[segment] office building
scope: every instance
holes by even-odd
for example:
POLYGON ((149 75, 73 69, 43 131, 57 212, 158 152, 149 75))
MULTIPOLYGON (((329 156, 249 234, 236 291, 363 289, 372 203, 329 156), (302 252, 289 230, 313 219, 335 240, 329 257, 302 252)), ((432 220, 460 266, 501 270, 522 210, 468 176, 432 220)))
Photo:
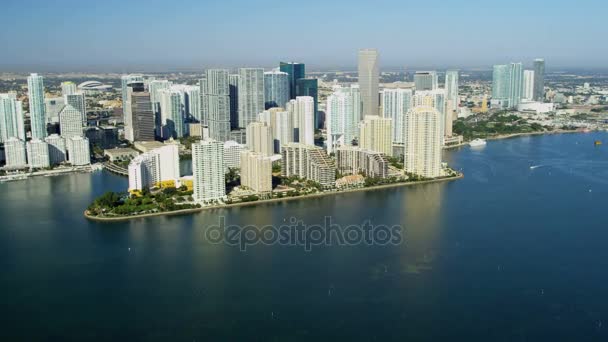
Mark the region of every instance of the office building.
POLYGON ((125 125, 125 136, 130 142, 139 141, 155 141, 155 118, 150 97, 150 93, 145 90, 143 83, 131 83, 128 87, 128 100, 129 108, 127 121, 125 125))
POLYGON ((47 168, 51 165, 49 157, 49 148, 48 144, 44 141, 37 139, 33 139, 28 141, 26 145, 28 164, 30 168, 35 169, 47 168))
POLYGON ((394 89, 384 89, 382 92, 382 117, 392 119, 392 143, 403 144, 405 124, 405 116, 409 110, 413 105, 413 92, 411 89, 398 88, 394 89))
POLYGON ((168 89, 161 89, 158 93, 161 117, 160 118, 160 138, 164 140, 183 138, 186 132, 184 120, 186 115, 186 98, 185 93, 176 88, 172 87, 168 89))
POLYGON ((354 85, 350 87, 346 87, 334 86, 332 95, 328 96, 326 108, 327 150, 328 154, 332 153, 337 146, 350 145, 359 138, 359 130, 358 125, 360 120, 362 107, 360 94, 358 86, 354 85))
POLYGON ((55 98, 45 98, 44 103, 45 101, 45 115, 47 124, 55 124, 59 122, 59 114, 66 104, 66 100, 65 97, 59 97, 55 98))
POLYGON ((138 156, 131 160, 128 167, 129 177, 129 192, 140 191, 154 187, 164 188, 169 187, 176 187, 180 176, 179 153, 178 144, 165 144, 165 146, 159 147, 138 156))
POLYGON ((90 164, 90 150, 89 143, 88 139, 80 136, 75 136, 66 139, 66 147, 68 158, 68 162, 75 166, 81 166, 90 164))
POLYGON ((62 82, 61 85, 62 96, 72 95, 73 94, 77 93, 78 90, 76 85, 74 82, 68 81, 66 82, 62 82))
MULTIPOLYGON (((210 69, 206 71, 206 78, 207 86, 201 90, 206 92, 202 105, 203 113, 207 113, 208 118, 209 134, 210 138, 219 141, 224 142, 230 140, 230 96, 229 71, 225 69, 210 69)), ((205 121, 205 115, 203 115, 203 124, 205 121)))
POLYGON ((405 135, 404 167, 405 171, 411 173, 428 178, 432 178, 440 176, 441 168, 441 147, 442 143, 441 122, 441 115, 437 109, 429 106, 421 106, 410 109, 406 116, 406 122, 407 131, 405 135))
POLYGON ((274 146, 273 141, 272 128, 268 124, 261 122, 251 122, 246 129, 247 143, 248 149, 252 152, 259 153, 266 156, 270 156, 274 154, 274 146))
POLYGON ((280 107, 284 108, 290 99, 289 90, 289 76, 287 73, 279 71, 272 71, 268 72, 264 72, 264 89, 265 109, 276 107, 280 107))
MULTIPOLYGON (((143 75, 135 74, 125 75, 121 76, 121 91, 122 95, 123 115, 123 121, 126 126, 127 118, 127 114, 130 110, 130 106, 128 103, 128 88, 129 84, 134 83, 142 83, 143 85, 144 80, 143 75)), ((127 140, 131 140, 128 137, 127 140)))
POLYGON ((48 144, 48 148, 49 160, 51 165, 57 165, 65 162, 67 158, 66 147, 65 139, 60 136, 61 135, 53 134, 46 137, 44 141, 48 144))
POLYGON ((523 75, 523 63, 510 63, 510 81, 509 104, 509 108, 517 108, 521 101, 523 94, 523 82, 524 84, 523 75))
POLYGON ((417 71, 414 76, 414 80, 415 86, 416 91, 425 91, 434 90, 438 89, 438 76, 436 71, 417 71))
POLYGON ((373 115, 378 115, 379 99, 379 70, 378 53, 376 49, 360 49, 358 57, 358 82, 361 95, 362 105, 362 120, 364 116, 373 115))
POLYGON ((86 126, 87 124, 86 105, 86 101, 85 94, 81 92, 74 92, 76 93, 68 94, 64 95, 64 101, 66 106, 70 106, 74 108, 80 112, 81 118, 82 126, 86 126))
POLYGON ((290 100, 288 107, 288 111, 292 112, 294 123, 294 140, 303 144, 314 145, 314 98, 307 96, 299 96, 294 100, 290 100))
POLYGON ((288 77, 290 99, 294 99, 298 96, 297 91, 297 79, 305 79, 305 64, 301 63, 287 62, 280 62, 279 68, 281 72, 284 72, 288 74, 289 78, 288 77))
POLYGON ((219 141, 211 140, 205 140, 192 144, 192 151, 193 184, 194 190, 193 196, 196 201, 201 202, 221 201, 226 198, 226 193, 224 155, 224 143, 219 141))
POLYGON ((544 93, 544 86, 545 64, 545 59, 534 59, 534 82, 533 97, 535 101, 543 102, 545 98, 544 93))
POLYGON ((0 94, 0 143, 1 143, 9 139, 7 138, 15 137, 22 140, 25 140, 26 135, 25 135, 24 120, 21 101, 17 101, 15 94, 0 94))
POLYGON ((534 71, 532 70, 524 70, 523 81, 523 92, 522 96, 523 100, 528 101, 526 102, 535 101, 534 94, 534 71))
POLYGON ((388 156, 392 156, 393 151, 392 146, 392 118, 385 118, 378 116, 367 115, 360 125, 360 133, 359 146, 364 149, 382 153, 388 156))
POLYGON ((296 80, 296 91, 297 97, 302 96, 308 96, 313 98, 314 102, 314 128, 316 129, 320 128, 320 121, 318 113, 318 80, 310 78, 302 78, 296 80))
POLYGON ((264 101, 264 71, 260 68, 240 68, 239 73, 240 77, 238 89, 239 121, 239 127, 246 128, 248 124, 257 120, 257 115, 265 110, 264 101))
POLYGON ((76 136, 83 136, 82 113, 78 110, 70 105, 66 105, 59 114, 60 133, 62 138, 67 139, 76 136))
POLYGON ((240 157, 240 166, 241 186, 248 188, 258 193, 272 192, 272 162, 271 158, 262 154, 248 151, 242 151, 240 157))
POLYGON ((238 90, 240 78, 240 74, 231 74, 227 77, 229 77, 229 86, 230 108, 230 129, 234 130, 239 128, 239 118, 238 114, 239 112, 238 99, 238 90))
POLYGON ((43 139, 47 136, 44 94, 44 88, 43 77, 34 73, 27 78, 28 88, 29 109, 30 113, 31 133, 32 139, 43 139))
POLYGON ((15 137, 9 137, 4 143, 6 164, 5 168, 13 168, 17 169, 20 168, 24 168, 27 166, 26 149, 26 142, 15 137))

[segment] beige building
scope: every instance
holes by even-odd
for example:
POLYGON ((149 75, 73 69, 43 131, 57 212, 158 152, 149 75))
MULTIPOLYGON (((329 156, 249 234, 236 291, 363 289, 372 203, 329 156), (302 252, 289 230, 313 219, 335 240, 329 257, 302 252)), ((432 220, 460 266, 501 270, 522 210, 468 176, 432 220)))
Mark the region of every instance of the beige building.
POLYGON ((272 162, 270 157, 257 153, 246 151, 242 151, 240 155, 240 165, 241 185, 259 193, 268 192, 272 191, 272 162))
POLYGON ((252 122, 247 126, 246 131, 246 137, 247 145, 248 149, 252 152, 260 153, 266 156, 270 156, 274 154, 272 130, 271 126, 263 122, 252 122))
POLYGON ((323 149, 319 147, 300 143, 285 144, 281 147, 282 157, 282 176, 287 177, 296 176, 300 178, 308 179, 321 184, 326 187, 333 187, 335 184, 335 165, 323 149))
POLYGON ((442 142, 441 115, 439 111, 432 107, 422 106, 413 108, 406 114, 407 130, 405 137, 404 162, 405 171, 429 178, 440 177, 441 169, 441 150, 442 142))
POLYGON ((388 156, 392 156, 392 119, 378 116, 373 116, 367 115, 360 125, 360 135, 359 146, 364 149, 383 153, 388 156))

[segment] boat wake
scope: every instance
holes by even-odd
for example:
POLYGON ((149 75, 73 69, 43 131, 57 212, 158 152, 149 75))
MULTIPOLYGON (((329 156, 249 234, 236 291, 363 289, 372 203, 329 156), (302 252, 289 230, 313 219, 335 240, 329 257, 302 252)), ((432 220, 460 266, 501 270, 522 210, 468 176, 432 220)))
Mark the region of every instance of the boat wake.
POLYGON ((531 171, 532 170, 542 167, 546 166, 548 165, 533 165, 535 166, 530 166, 531 171))

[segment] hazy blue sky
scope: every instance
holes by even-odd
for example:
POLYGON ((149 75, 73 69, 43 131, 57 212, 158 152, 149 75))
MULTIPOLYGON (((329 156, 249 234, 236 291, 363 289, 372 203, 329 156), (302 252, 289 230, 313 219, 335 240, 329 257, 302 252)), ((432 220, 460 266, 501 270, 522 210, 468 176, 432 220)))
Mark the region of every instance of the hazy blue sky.
POLYGON ((0 72, 16 67, 27 68, 71 68, 109 67, 121 71, 137 68, 172 68, 249 65, 272 66, 280 60, 298 60, 317 67, 355 66, 357 49, 364 47, 379 48, 382 66, 473 67, 515 61, 529 62, 533 57, 546 57, 548 67, 606 67, 608 28, 605 23, 608 7, 606 0, 505 0, 501 1, 477 0, 421 0, 417 1, 397 0, 358 1, 352 0, 310 0, 306 1, 242 0, 207 1, 203 0, 2 0, 0 7, 0 72))

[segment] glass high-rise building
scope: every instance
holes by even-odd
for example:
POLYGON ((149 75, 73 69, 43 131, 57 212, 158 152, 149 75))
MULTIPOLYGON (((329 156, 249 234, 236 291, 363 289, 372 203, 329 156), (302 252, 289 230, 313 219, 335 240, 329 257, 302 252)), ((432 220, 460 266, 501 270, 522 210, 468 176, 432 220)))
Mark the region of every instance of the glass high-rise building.
POLYGON ((202 106, 207 106, 206 110, 208 117, 209 133, 209 137, 218 141, 223 142, 230 140, 230 96, 229 73, 228 69, 211 69, 206 71, 206 80, 207 84, 204 90, 206 93, 202 106))
POLYGON ((362 118, 368 115, 378 115, 379 103, 379 74, 378 51, 375 49, 360 49, 358 56, 358 81, 361 95, 362 105, 362 118))
POLYGON ((510 82, 509 103, 509 107, 516 108, 521 102, 523 94, 523 63, 510 63, 510 82))
POLYGON ((259 114, 265 110, 264 101, 264 71, 260 68, 241 68, 239 71, 240 78, 238 96, 239 114, 239 127, 246 128, 249 123, 257 121, 258 114, 259 114))
POLYGON ((534 59, 534 85, 533 94, 534 100, 539 101, 544 101, 544 81, 545 67, 545 63, 544 59, 534 59))
POLYGON ((414 76, 415 88, 417 91, 421 91, 434 90, 438 88, 438 76, 436 71, 417 71, 414 76))
POLYGON ((230 74, 229 77, 229 86, 230 108, 230 126, 231 130, 238 129, 239 125, 238 118, 238 90, 240 75, 236 74, 230 74))
POLYGON ((43 77, 36 74, 31 74, 27 79, 30 117, 31 127, 31 133, 32 139, 43 139, 47 136, 44 95, 44 90, 43 77))
POLYGON ((305 64, 301 63, 287 62, 280 62, 279 68, 281 72, 286 72, 289 76, 289 93, 290 99, 295 99, 297 95, 296 84, 297 80, 300 79, 305 78, 305 64))
POLYGON ((265 109, 276 107, 284 108, 290 99, 289 88, 289 73, 278 71, 272 71, 268 72, 264 72, 264 87, 265 109))

